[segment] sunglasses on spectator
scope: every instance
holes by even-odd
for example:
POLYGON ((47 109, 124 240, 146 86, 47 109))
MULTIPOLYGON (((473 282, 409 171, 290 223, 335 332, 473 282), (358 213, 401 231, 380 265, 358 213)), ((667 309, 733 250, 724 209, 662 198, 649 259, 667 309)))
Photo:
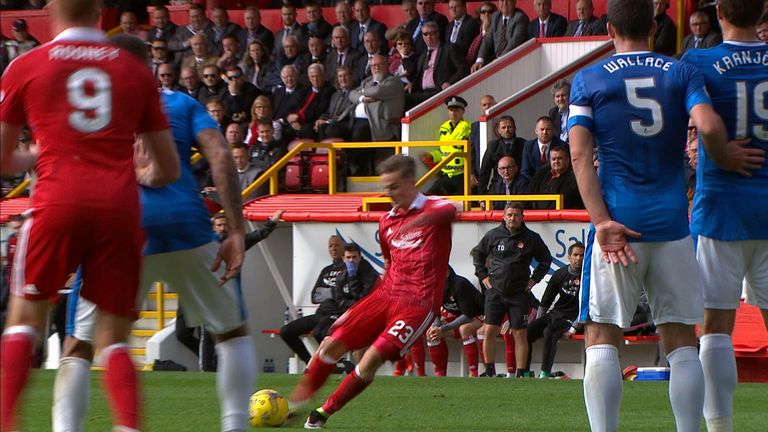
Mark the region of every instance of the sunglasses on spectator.
POLYGON ((239 74, 234 74, 236 75, 230 75, 226 77, 229 79, 237 79, 241 77, 241 75, 239 74))
POLYGON ((164 46, 152 46, 151 49, 160 50, 165 50, 168 48, 164 46))
POLYGON ((688 131, 696 130, 698 128, 695 126, 688 126, 688 131))
POLYGON ((480 12, 482 14, 489 14, 493 12, 492 10, 486 9, 485 10, 481 9, 480 12))
POLYGON ((171 73, 162 73, 158 75, 161 77, 173 77, 173 74, 171 73))
POLYGON ((430 36, 437 35, 437 32, 422 32, 422 35, 425 36, 430 36))
POLYGON ((203 77, 206 78, 212 78, 216 77, 216 74, 203 74, 203 77))

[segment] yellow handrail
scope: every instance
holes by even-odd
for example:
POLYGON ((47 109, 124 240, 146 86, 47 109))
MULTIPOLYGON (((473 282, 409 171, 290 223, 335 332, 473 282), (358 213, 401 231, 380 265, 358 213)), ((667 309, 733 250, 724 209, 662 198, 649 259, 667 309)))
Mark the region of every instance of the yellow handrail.
MULTIPOLYGON (((491 209, 490 202, 497 201, 555 201, 555 210, 561 210, 563 203, 563 195, 547 194, 536 194, 534 195, 457 195, 445 196, 444 198, 454 201, 459 201, 463 202, 466 210, 469 202, 474 201, 484 201, 487 209, 491 209)), ((362 211, 370 211, 370 204, 377 203, 391 203, 390 197, 362 197, 362 211)))
POLYGON ((158 312, 157 325, 157 330, 159 331, 163 329, 165 324, 165 316, 164 293, 164 284, 160 282, 156 282, 155 286, 156 288, 156 307, 158 312))
POLYGON ((29 185, 31 181, 31 179, 29 178, 25 178, 20 184, 15 187, 4 196, 3 198, 7 199, 8 198, 12 198, 16 197, 22 193, 29 185))
MULTIPOLYGON (((437 147, 447 145, 462 146, 465 151, 457 151, 444 158, 438 166, 442 167, 455 157, 466 157, 465 167, 471 167, 471 154, 468 141, 415 141, 411 142, 344 142, 324 143, 302 142, 297 145, 260 175, 256 180, 242 191, 241 196, 245 198, 268 181, 270 182, 269 195, 276 195, 278 191, 278 173, 294 157, 304 150, 315 148, 328 148, 328 167, 329 179, 328 192, 331 196, 336 193, 336 150, 345 149, 390 148, 395 148, 395 154, 401 153, 402 147, 437 147)), ((465 194, 469 193, 471 187, 469 174, 465 168, 463 175, 464 179, 465 194)), ((438 172, 434 168, 418 180, 417 184, 423 184, 426 179, 438 172)))

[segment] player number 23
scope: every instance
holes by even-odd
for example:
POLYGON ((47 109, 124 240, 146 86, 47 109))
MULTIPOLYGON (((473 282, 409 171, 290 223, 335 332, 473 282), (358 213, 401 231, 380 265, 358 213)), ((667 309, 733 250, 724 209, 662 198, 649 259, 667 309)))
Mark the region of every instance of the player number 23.
POLYGON ((81 68, 70 75, 67 81, 67 100, 74 109, 68 116, 69 125, 80 132, 89 133, 96 132, 104 128, 110 123, 112 103, 111 98, 111 81, 109 75, 99 68, 81 68), (87 89, 89 84, 91 88, 87 89))
POLYGON ((406 325, 403 320, 399 320, 389 329, 388 333, 398 338, 402 343, 406 343, 414 332, 413 327, 406 325))

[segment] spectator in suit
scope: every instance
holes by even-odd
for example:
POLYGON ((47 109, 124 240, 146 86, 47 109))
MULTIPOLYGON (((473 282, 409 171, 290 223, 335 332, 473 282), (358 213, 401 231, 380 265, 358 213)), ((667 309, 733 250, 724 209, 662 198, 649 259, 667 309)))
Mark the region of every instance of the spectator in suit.
POLYGON ((281 70, 281 78, 283 85, 275 87, 272 98, 274 112, 272 117, 283 125, 283 133, 288 124, 285 118, 288 114, 297 111, 301 106, 301 102, 306 99, 307 88, 299 84, 299 73, 293 65, 286 65, 281 70))
POLYGON ((321 64, 313 64, 308 67, 308 74, 311 87, 305 98, 302 102, 300 108, 296 111, 287 115, 286 120, 288 124, 293 130, 294 134, 299 137, 311 137, 315 122, 323 113, 327 112, 330 105, 331 98, 335 89, 326 81, 324 66, 321 64))
POLYGON ((271 93, 275 86, 279 85, 280 81, 274 78, 279 77, 279 72, 277 72, 275 63, 270 59, 268 47, 265 43, 258 39, 254 39, 249 45, 247 55, 241 63, 240 66, 244 73, 246 81, 252 84, 263 93, 271 93))
POLYGON ((304 5, 305 7, 305 11, 308 21, 304 26, 304 31, 307 36, 315 36, 324 41, 328 41, 331 35, 332 27, 323 17, 322 10, 319 3, 314 0, 307 0, 304 5))
POLYGON ((607 30, 604 24, 598 17, 594 16, 594 8, 592 0, 577 0, 576 6, 577 19, 568 23, 565 35, 577 37, 584 36, 588 36, 603 35, 607 34, 607 30))
MULTIPOLYGON (((217 49, 216 54, 221 55, 225 52, 223 44, 224 38, 227 36, 231 36, 235 38, 239 47, 243 46, 246 42, 246 38, 245 33, 241 27, 237 24, 230 22, 228 14, 226 9, 222 7, 214 7, 211 10, 213 41, 217 49)), ((237 55, 242 55, 238 50, 237 55)))
MULTIPOLYGON (((372 76, 365 79, 360 86, 351 92, 349 97, 352 102, 356 103, 350 136, 352 141, 356 142, 367 141, 396 141, 400 139, 400 120, 404 113, 404 106, 405 100, 403 86, 397 78, 389 74, 387 68, 387 59, 381 55, 375 55, 371 64, 372 76)), ((354 174, 370 175, 374 173, 374 160, 391 155, 391 149, 383 149, 379 151, 375 151, 373 157, 368 149, 361 152, 349 152, 350 163, 356 165, 354 174)))
POLYGON ((426 50, 426 46, 422 34, 422 26, 431 21, 437 24, 440 36, 444 34, 448 21, 447 17, 435 11, 434 8, 435 0, 416 0, 416 8, 419 16, 409 21, 406 26, 406 30, 412 37, 414 44, 415 51, 420 54, 426 50))
POLYGON ((177 90, 177 86, 176 75, 175 69, 173 65, 169 63, 161 63, 158 67, 155 75, 159 82, 162 89, 167 90, 173 91, 177 90))
POLYGON ((557 80, 550 91, 553 95, 555 106, 549 110, 548 116, 553 120, 553 131, 554 135, 564 142, 568 142, 568 132, 567 125, 569 114, 569 98, 571 86, 567 79, 557 80))
POLYGON ((407 98, 407 107, 415 106, 465 77, 468 73, 466 64, 460 53, 450 44, 442 43, 438 24, 433 22, 427 22, 422 27, 422 36, 426 49, 418 56, 417 65, 416 80, 407 98))
POLYGON ((327 58, 325 66, 327 77, 333 82, 334 86, 338 86, 336 79, 336 71, 339 66, 344 66, 354 73, 356 72, 361 60, 361 54, 357 51, 351 49, 350 44, 349 34, 348 30, 341 26, 336 26, 332 33, 332 49, 327 58))
POLYGON ((393 75, 401 80, 407 92, 412 89, 414 81, 417 75, 417 57, 415 54, 412 40, 409 34, 403 30, 397 33, 394 38, 394 43, 395 47, 394 51, 389 58, 389 72, 393 75))
POLYGON ((222 50, 222 54, 219 58, 217 64, 222 70, 226 70, 229 66, 237 66, 241 63, 242 59, 239 39, 233 35, 224 35, 221 42, 222 50))
POLYGON ((654 19, 656 23, 656 30, 653 37, 653 44, 652 51, 666 55, 671 56, 676 52, 676 27, 672 19, 666 14, 669 7, 669 0, 653 0, 654 8, 654 19))
MULTIPOLYGON (((487 192, 488 194, 497 195, 521 195, 526 193, 528 189, 528 183, 526 179, 520 175, 518 163, 512 156, 505 155, 500 158, 497 164, 496 170, 497 174, 494 181, 491 184, 487 192)), ((493 201, 492 210, 503 210, 509 201, 493 201)))
MULTIPOLYGON (((710 25, 712 30, 717 33, 722 33, 719 23, 717 15, 717 8, 716 10, 717 1, 711 0, 699 0, 699 11, 706 13, 709 19, 710 25)), ((768 3, 765 3, 767 9, 768 7, 768 3)))
POLYGON ((181 27, 177 30, 177 37, 183 50, 182 57, 189 54, 191 47, 191 38, 196 35, 201 34, 205 37, 205 41, 208 47, 207 52, 216 53, 216 47, 214 42, 214 37, 212 29, 212 25, 205 15, 205 7, 197 3, 193 3, 189 5, 188 16, 189 25, 181 27))
POLYGON ((282 28, 275 35, 275 39, 273 51, 275 53, 279 53, 283 51, 283 43, 288 36, 295 36, 301 48, 306 45, 306 34, 304 28, 296 20, 297 15, 295 7, 289 3, 284 3, 281 9, 281 14, 282 28))
POLYGON ((500 117, 497 129, 499 138, 489 142, 480 166, 479 177, 479 191, 481 194, 489 191, 490 184, 497 180, 494 169, 498 165, 498 161, 505 156, 514 157, 518 171, 521 165, 523 150, 525 144, 525 140, 516 136, 516 125, 513 117, 507 115, 500 117))
POLYGON ((254 5, 246 6, 244 13, 244 21, 245 47, 249 46, 253 41, 258 40, 262 42, 264 46, 271 50, 274 45, 274 34, 261 23, 261 17, 259 8, 254 5))
POLYGON ((198 93, 198 101, 204 105, 209 99, 214 98, 221 100, 227 89, 226 83, 223 82, 221 75, 221 70, 215 65, 208 65, 203 68, 201 75, 203 84, 198 93))
POLYGON ((708 15, 701 11, 694 11, 689 18, 689 25, 692 32, 683 39, 681 55, 687 51, 694 48, 709 48, 719 45, 723 40, 722 35, 712 30, 710 24, 708 15))
POLYGON ((354 4, 355 21, 351 24, 350 33, 350 46, 365 55, 367 50, 364 39, 366 33, 371 32, 377 39, 377 45, 380 51, 373 54, 386 54, 387 42, 385 35, 387 29, 384 24, 372 18, 370 14, 370 7, 366 0, 356 0, 354 4))
POLYGON ((261 95, 255 99, 251 108, 251 121, 246 132, 245 143, 250 146, 254 145, 258 139, 258 119, 264 118, 268 118, 272 119, 273 129, 273 135, 275 139, 280 140, 282 139, 282 127, 281 123, 273 119, 272 103, 267 96, 261 95))
POLYGON ((197 69, 200 75, 205 67, 211 65, 217 65, 218 61, 218 57, 214 55, 210 52, 205 34, 199 33, 192 36, 189 41, 191 49, 191 53, 182 60, 181 67, 193 67, 197 69))
POLYGON ((480 22, 479 32, 471 42, 468 48, 465 59, 469 65, 474 65, 478 55, 483 39, 490 27, 493 14, 497 10, 496 5, 489 1, 484 1, 476 11, 480 22))
POLYGON ((567 22, 566 18, 558 14, 551 12, 552 4, 551 0, 534 0, 534 8, 538 17, 530 21, 528 27, 529 38, 559 37, 564 36, 567 28, 567 22))
POLYGON ((512 50, 529 39, 528 32, 528 17, 524 12, 516 7, 516 0, 499 0, 499 10, 492 15, 490 27, 483 38, 476 60, 472 67, 471 71, 475 72, 488 63, 512 50))
POLYGON ((239 124, 247 124, 250 119, 250 109, 256 97, 260 95, 260 91, 252 84, 246 81, 245 77, 241 69, 238 66, 232 65, 226 69, 225 75, 227 86, 227 90, 221 98, 225 108, 225 115, 229 117, 235 122, 239 124))
POLYGON ((371 75, 371 62, 375 54, 376 55, 381 54, 380 43, 378 36, 374 32, 370 31, 365 33, 364 38, 364 47, 363 58, 359 65, 360 67, 358 71, 358 81, 361 81, 365 78, 371 75))
POLYGON ((416 19, 419 15, 418 11, 416 7, 416 0, 403 0, 401 3, 401 7, 404 15, 406 19, 401 25, 404 29, 411 20, 416 19))
POLYGON ((346 0, 337 0, 335 7, 335 14, 337 21, 337 25, 342 27, 346 29, 348 33, 351 31, 351 28, 354 21, 352 17, 352 10, 349 4, 346 0))
POLYGON ((455 46, 459 53, 466 53, 471 43, 480 32, 480 21, 477 19, 467 14, 466 0, 450 0, 448 2, 451 20, 446 28, 446 32, 444 36, 445 42, 455 46))
POLYGON ((185 67, 181 69, 179 81, 183 88, 179 89, 195 99, 197 99, 202 85, 198 71, 192 67, 185 67))
POLYGON ((315 64, 325 65, 327 58, 327 44, 325 40, 316 35, 310 35, 308 41, 308 52, 303 54, 306 59, 303 63, 308 65, 315 64))
MULTIPOLYGON (((583 209, 584 207, 578 188, 573 170, 570 161, 570 156, 567 146, 552 148, 549 155, 549 165, 541 167, 536 173, 530 183, 528 193, 533 194, 563 194, 563 209, 583 209)), ((555 209, 555 201, 537 201, 532 203, 532 208, 537 209, 555 209)))
POLYGON ((177 34, 179 27, 170 20, 170 13, 166 6, 160 5, 154 8, 153 12, 154 26, 148 33, 147 38, 147 42, 151 44, 156 40, 163 40, 167 42, 169 54, 173 57, 175 62, 180 62, 184 48, 182 41, 179 39, 177 34))
MULTIPOLYGON (((305 56, 301 55, 304 51, 297 37, 293 35, 285 36, 282 46, 283 50, 275 54, 275 71, 282 71, 283 68, 288 65, 293 65, 298 72, 298 79, 301 84, 306 85, 308 82, 306 75, 308 63, 309 59, 305 56)), ((275 77, 270 77, 269 81, 276 81, 275 77)))
POLYGON ((350 99, 349 95, 353 88, 354 79, 351 71, 347 68, 343 66, 338 68, 336 73, 337 77, 338 89, 332 96, 329 105, 328 111, 324 113, 315 121, 314 128, 314 135, 308 137, 319 140, 323 140, 329 138, 335 138, 348 139, 349 128, 346 125, 350 124, 351 115, 355 105, 350 99))
MULTIPOLYGON (((472 181, 473 187, 479 185, 479 174, 481 166, 480 143, 480 124, 479 120, 476 120, 471 123, 471 130, 469 138, 472 156, 472 181)), ((484 95, 480 98, 481 114, 482 115, 486 114, 491 107, 496 104, 495 98, 491 95, 484 95)), ((498 133, 494 131, 494 136, 498 133)))
POLYGON ((160 65, 166 63, 174 65, 174 74, 178 65, 175 61, 175 57, 169 52, 167 40, 161 39, 154 39, 149 45, 151 56, 151 66, 153 75, 157 75, 157 71, 160 65))
POLYGON ((535 133, 537 138, 528 141, 524 144, 522 168, 521 173, 526 179, 531 180, 538 169, 549 164, 549 153, 552 148, 566 146, 566 144, 558 138, 554 137, 554 128, 552 119, 546 116, 538 118, 536 124, 535 133))

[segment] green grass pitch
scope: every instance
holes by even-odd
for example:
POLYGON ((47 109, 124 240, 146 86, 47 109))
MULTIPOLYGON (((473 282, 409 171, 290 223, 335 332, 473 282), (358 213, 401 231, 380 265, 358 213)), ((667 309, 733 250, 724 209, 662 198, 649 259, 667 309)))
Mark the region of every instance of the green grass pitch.
MULTIPOLYGON (((451 378, 379 377, 366 391, 329 420, 326 430, 369 431, 587 431, 588 427, 580 380, 551 380, 484 378, 479 379, 451 378)), ((144 396, 144 431, 219 431, 219 417, 214 374, 185 372, 141 372, 141 383, 144 396)), ((666 382, 625 382, 621 419, 621 431, 674 431, 674 422, 668 400, 666 382)), ((23 431, 49 431, 54 371, 34 371, 24 397, 21 427, 23 431)), ((735 399, 735 431, 768 431, 768 384, 739 384, 735 399)), ((90 409, 85 426, 86 431, 106 431, 111 427, 106 401, 99 385, 100 372, 93 373, 90 409)), ((259 375, 257 388, 273 388, 286 396, 298 380, 298 375, 270 374, 259 375)), ((320 392, 312 407, 319 406, 341 380, 342 376, 334 375, 320 392)), ((283 427, 301 430, 305 416, 283 427)))

